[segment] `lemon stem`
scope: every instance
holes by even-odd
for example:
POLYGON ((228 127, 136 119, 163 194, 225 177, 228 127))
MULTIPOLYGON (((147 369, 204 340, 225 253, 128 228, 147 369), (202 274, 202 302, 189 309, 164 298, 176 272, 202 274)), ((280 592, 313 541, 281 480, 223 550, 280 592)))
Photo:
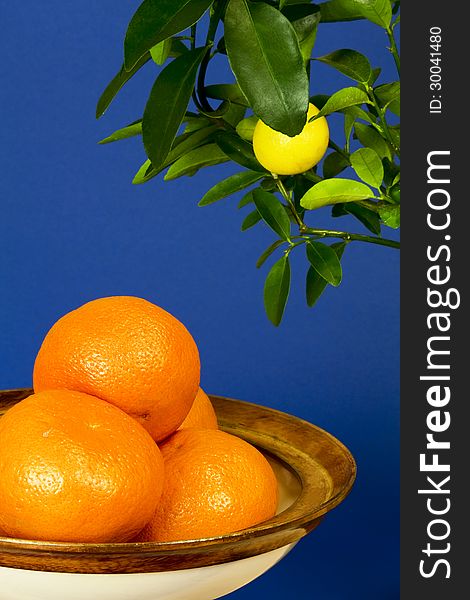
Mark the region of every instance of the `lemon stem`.
POLYGON ((302 229, 305 225, 298 213, 292 200, 290 193, 286 189, 283 183, 277 175, 273 174, 273 177, 280 192, 283 197, 287 203, 293 217, 298 226, 302 229))
MULTIPOLYGON (((202 107, 204 112, 213 112, 213 109, 207 98, 205 90, 205 79, 209 63, 214 55, 207 51, 200 65, 196 86, 199 102, 202 107)), ((211 12, 208 30, 205 45, 209 47, 213 45, 218 25, 224 13, 227 4, 227 0, 221 0, 214 4, 213 11, 211 12)))
POLYGON ((314 235, 320 238, 331 237, 340 238, 347 242, 354 241, 358 241, 381 245, 397 249, 400 249, 400 243, 394 240, 364 235, 362 234, 354 234, 346 232, 327 230, 306 227, 300 231, 305 235, 314 235))
POLYGON ((343 156, 350 166, 351 162, 350 159, 350 155, 331 139, 329 141, 329 146, 338 153, 343 156))
POLYGON ((385 118, 385 112, 379 105, 372 87, 367 85, 368 94, 379 117, 385 136, 398 157, 400 158, 400 150, 395 143, 390 133, 389 127, 387 122, 385 118))
POLYGON ((204 112, 210 113, 214 111, 208 100, 205 91, 205 78, 207 70, 211 56, 209 52, 206 52, 200 66, 197 84, 197 93, 199 100, 204 112))
POLYGON ((190 46, 192 50, 194 50, 196 45, 196 38, 197 28, 197 24, 195 24, 191 26, 191 34, 189 38, 190 40, 190 46))
MULTIPOLYGON (((312 228, 308 227, 303 221, 299 215, 292 200, 291 195, 285 187, 282 181, 276 174, 272 173, 273 178, 279 191, 286 202, 290 210, 292 215, 298 226, 301 237, 313 235, 317 238, 325 238, 329 237, 342 239, 347 242, 356 241, 364 242, 399 249, 401 245, 397 241, 384 238, 346 232, 312 228)), ((291 249, 301 243, 291 244, 291 249)))
POLYGON ((394 30, 390 27, 386 29, 390 44, 390 51, 394 59, 397 71, 399 77, 401 72, 400 63, 400 58, 394 35, 394 30))
POLYGON ((307 179, 315 183, 317 183, 323 180, 323 177, 322 177, 315 173, 311 171, 308 171, 302 174, 307 179))

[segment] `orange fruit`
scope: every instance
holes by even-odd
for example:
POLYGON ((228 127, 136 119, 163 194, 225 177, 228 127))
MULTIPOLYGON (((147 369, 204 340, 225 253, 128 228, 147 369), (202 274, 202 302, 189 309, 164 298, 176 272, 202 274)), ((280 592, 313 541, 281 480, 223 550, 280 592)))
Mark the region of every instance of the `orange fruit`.
POLYGON ((275 514, 278 498, 277 480, 268 461, 255 447, 240 438, 219 430, 186 429, 175 432, 160 446, 165 465, 165 478, 163 494, 154 516, 138 537, 136 541, 170 541, 218 536, 247 528, 270 518, 275 514))
POLYGON ((178 429, 218 429, 217 415, 209 398, 203 390, 200 387, 188 415, 178 429))
POLYGON ((116 296, 94 300, 68 313, 57 321, 46 335, 35 361, 33 377, 34 390, 38 392, 49 389, 70 389, 94 395, 115 405, 135 418, 146 428, 155 440, 161 440, 177 429, 188 413, 199 387, 200 363, 197 346, 189 332, 179 320, 161 308, 141 298, 125 296, 116 296))
POLYGON ((164 473, 163 459, 157 445, 141 425, 122 411, 107 402, 86 394, 65 390, 52 390, 32 395, 11 408, 0 420, 0 527, 8 536, 39 540, 77 542, 123 542, 132 539, 146 524, 154 513, 162 492, 164 473))

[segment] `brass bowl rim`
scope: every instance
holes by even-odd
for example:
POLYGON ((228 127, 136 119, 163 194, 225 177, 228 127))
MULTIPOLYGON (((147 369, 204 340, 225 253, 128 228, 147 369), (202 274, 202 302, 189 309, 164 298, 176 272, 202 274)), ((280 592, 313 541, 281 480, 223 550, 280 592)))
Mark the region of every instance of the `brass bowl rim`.
MULTIPOLYGON (((0 554, 5 551, 9 554, 31 550, 35 553, 47 553, 101 555, 124 554, 130 558, 134 555, 155 557, 159 555, 180 554, 234 544, 289 530, 296 531, 296 539, 300 538, 313 528, 325 514, 342 502, 349 493, 355 480, 357 470, 355 460, 347 447, 329 432, 305 420, 275 409, 245 401, 209 394, 219 416, 221 429, 227 430, 249 441, 275 457, 297 476, 301 483, 301 492, 292 505, 271 519, 260 524, 240 531, 225 535, 198 539, 167 542, 140 542, 106 543, 54 542, 0 537, 0 554), (319 504, 308 508, 310 491, 308 483, 308 473, 313 461, 318 464, 318 458, 310 455, 305 448, 301 448, 299 443, 293 444, 292 431, 296 430, 296 438, 304 436, 306 441, 312 436, 325 442, 335 454, 336 458, 343 461, 339 465, 344 470, 344 474, 338 484, 335 493, 319 504), (242 414, 252 413, 258 417, 254 421, 257 431, 235 424, 230 425, 228 417, 224 419, 223 409, 242 414), (276 438, 276 443, 285 446, 281 452, 278 448, 274 450, 269 442, 275 439, 266 427, 270 424, 278 422, 288 426, 284 439, 276 438), (291 451, 296 458, 295 466, 285 454, 291 451), (298 504, 305 505, 302 511, 298 510, 298 504)), ((32 393, 30 387, 10 390, 0 390, 0 416, 11 406, 32 393)))

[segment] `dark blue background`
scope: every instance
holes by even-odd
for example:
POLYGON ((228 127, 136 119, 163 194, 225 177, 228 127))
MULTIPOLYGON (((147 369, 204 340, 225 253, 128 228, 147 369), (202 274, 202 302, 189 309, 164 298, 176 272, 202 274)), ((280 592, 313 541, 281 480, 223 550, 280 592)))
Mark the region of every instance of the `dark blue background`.
MULTIPOLYGON (((266 319, 261 301, 267 265, 260 271, 255 268, 256 258, 274 238, 262 224, 242 234, 239 227, 246 210, 236 210, 237 196, 202 209, 195 204, 214 182, 238 169, 226 165, 205 170, 194 177, 164 183, 160 177, 142 186, 131 186, 132 177, 145 158, 139 138, 101 147, 96 142, 113 130, 141 116, 157 68, 149 64, 120 94, 101 121, 94 121, 96 99, 119 67, 126 24, 139 2, 64 3, 54 0, 44 3, 26 2, 3 4, 1 12, 1 213, 0 388, 30 386, 34 358, 45 332, 60 315, 95 297, 118 294, 140 295, 166 308, 186 324, 198 343, 202 360, 202 384, 206 391, 248 400, 295 414, 330 431, 348 446, 358 462, 358 478, 351 495, 267 575, 229 597, 239 600, 259 597, 331 600, 389 600, 398 598, 399 390, 399 252, 370 244, 351 243, 344 256, 344 281, 338 289, 329 288, 314 309, 307 308, 304 300, 305 256, 294 257, 293 286, 284 321, 277 330, 266 319)), ((317 56, 341 47, 356 48, 369 56, 375 66, 383 65, 382 82, 396 78, 383 31, 371 23, 321 25, 315 52, 317 56)), ((353 83, 324 65, 313 64, 312 93, 326 93, 353 83)), ((209 74, 209 79, 230 81, 220 60, 209 74)), ((357 221, 335 221, 333 227, 365 232, 357 221)), ((340 119, 330 118, 333 136, 342 143, 340 119)), ((328 208, 314 215, 318 226, 330 223, 328 208)))

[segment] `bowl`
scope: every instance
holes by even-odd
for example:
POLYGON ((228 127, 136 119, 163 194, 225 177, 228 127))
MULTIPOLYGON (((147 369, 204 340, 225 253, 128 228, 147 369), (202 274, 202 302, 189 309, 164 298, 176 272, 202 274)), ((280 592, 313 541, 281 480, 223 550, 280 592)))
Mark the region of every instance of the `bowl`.
MULTIPOLYGON (((58 543, 0 537, 0 600, 82 600, 87 597, 96 600, 210 600, 231 593, 264 573, 287 554, 301 538, 313 530, 325 515, 340 503, 347 496, 355 480, 356 468, 352 455, 342 443, 321 428, 291 415, 256 404, 214 395, 210 396, 218 417, 220 428, 253 444, 268 458, 276 473, 280 495, 278 511, 274 517, 256 526, 223 536, 175 542, 115 543, 58 543)), ((31 389, 0 391, 0 417, 12 406, 32 393, 31 389)))

